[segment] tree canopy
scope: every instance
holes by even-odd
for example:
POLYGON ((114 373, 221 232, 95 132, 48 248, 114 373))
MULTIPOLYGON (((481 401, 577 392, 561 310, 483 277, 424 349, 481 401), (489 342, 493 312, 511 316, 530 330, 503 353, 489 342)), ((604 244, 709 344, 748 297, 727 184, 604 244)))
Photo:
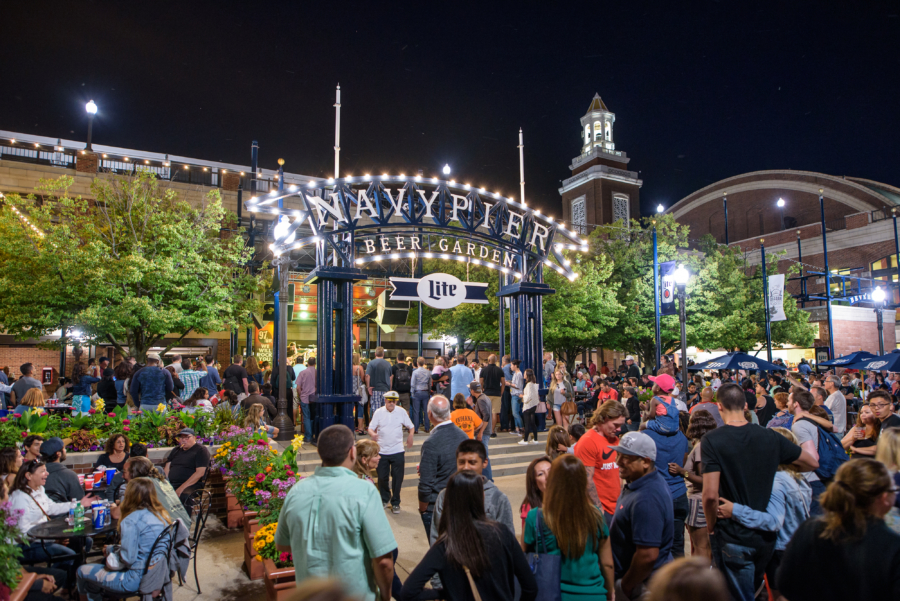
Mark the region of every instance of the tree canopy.
POLYGON ((252 254, 240 236, 229 236, 221 230, 234 226, 234 216, 224 209, 218 191, 210 191, 197 206, 192 206, 148 172, 139 172, 135 177, 98 177, 92 184, 93 201, 68 195, 72 177, 43 181, 36 196, 7 195, 0 210, 0 263, 10 267, 0 272, 0 323, 8 333, 24 340, 63 331, 59 344, 71 344, 72 331, 79 330, 85 342, 112 344, 122 356, 130 354, 143 361, 152 346, 171 348, 192 331, 198 334, 226 330, 246 323, 251 310, 259 310, 254 296, 261 288, 261 280, 243 267, 252 254), (174 332, 180 338, 164 338, 174 332))

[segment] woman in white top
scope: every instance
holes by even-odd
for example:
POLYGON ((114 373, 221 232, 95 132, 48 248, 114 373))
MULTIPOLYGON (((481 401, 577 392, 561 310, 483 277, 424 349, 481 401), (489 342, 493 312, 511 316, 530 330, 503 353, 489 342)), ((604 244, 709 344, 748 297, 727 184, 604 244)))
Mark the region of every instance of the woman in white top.
MULTIPOLYGON (((16 525, 26 541, 19 545, 23 553, 22 559, 27 562, 45 562, 52 556, 70 555, 73 559, 54 562, 52 566, 71 571, 69 582, 74 582, 74 562, 76 551, 69 547, 47 541, 29 541, 27 534, 31 528, 49 520, 52 516, 67 515, 78 501, 62 503, 53 502, 45 493, 44 487, 48 474, 45 464, 39 460, 27 461, 20 469, 15 480, 9 502, 11 509, 21 512, 16 525)), ((79 503, 85 507, 90 507, 92 502, 100 499, 92 495, 87 495, 79 503)))
POLYGON ((528 440, 530 433, 534 432, 534 439, 531 444, 537 444, 537 438, 538 434, 535 422, 535 413, 540 400, 538 389, 533 369, 527 369, 525 372, 525 385, 523 395, 523 411, 524 433, 523 440, 518 443, 519 445, 529 444, 528 440))

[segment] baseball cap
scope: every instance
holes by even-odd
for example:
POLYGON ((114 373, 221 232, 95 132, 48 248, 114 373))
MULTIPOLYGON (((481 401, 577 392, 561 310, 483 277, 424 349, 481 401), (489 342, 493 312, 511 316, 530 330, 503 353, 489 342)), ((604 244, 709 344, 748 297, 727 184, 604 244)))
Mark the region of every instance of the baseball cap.
POLYGON ((391 399, 389 400, 399 401, 399 393, 395 391, 389 391, 384 393, 384 399, 386 400, 391 399))
POLYGON ((41 454, 51 457, 55 454, 63 450, 64 444, 61 438, 57 437, 51 437, 42 443, 40 450, 41 454))
POLYGON ((146 355, 147 360, 151 360, 160 361, 160 354, 151 352, 146 355))
POLYGON ((608 448, 615 450, 619 453, 646 458, 655 461, 657 453, 656 445, 652 438, 646 434, 639 432, 628 432, 620 438, 619 444, 608 448))
POLYGON ((189 436, 196 436, 196 432, 193 429, 189 428, 184 428, 178 433, 176 437, 189 436))
POLYGON ((481 390, 481 386, 479 382, 474 381, 469 384, 469 386, 470 390, 474 392, 480 392, 481 390))
POLYGON ((648 376, 648 379, 656 384, 664 391, 668 392, 674 389, 675 385, 675 380, 671 375, 667 374, 661 374, 657 376, 648 376))
POLYGON ((627 361, 635 361, 634 356, 630 355, 629 355, 624 359, 627 361))

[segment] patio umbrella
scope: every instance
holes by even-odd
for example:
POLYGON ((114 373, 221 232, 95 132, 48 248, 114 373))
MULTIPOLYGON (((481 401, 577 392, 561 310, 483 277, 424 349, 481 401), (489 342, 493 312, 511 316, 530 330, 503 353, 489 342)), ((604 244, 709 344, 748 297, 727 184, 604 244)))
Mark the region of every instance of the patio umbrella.
POLYGON ((857 361, 844 367, 856 369, 879 371, 900 372, 900 353, 887 353, 887 354, 857 361))
POLYGON ((777 371, 784 371, 786 367, 771 363, 743 352, 733 352, 712 359, 703 363, 688 367, 689 370, 696 371, 709 369, 712 370, 754 370, 777 371))
POLYGON ((824 367, 846 367, 850 364, 877 358, 877 355, 864 351, 858 351, 827 361, 822 362, 817 365, 824 367))

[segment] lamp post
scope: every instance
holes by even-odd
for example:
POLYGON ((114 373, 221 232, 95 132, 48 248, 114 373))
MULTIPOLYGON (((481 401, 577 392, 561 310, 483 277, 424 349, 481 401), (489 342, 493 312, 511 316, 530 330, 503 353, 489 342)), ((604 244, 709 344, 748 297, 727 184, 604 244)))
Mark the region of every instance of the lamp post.
POLYGON ((783 198, 779 198, 776 203, 780 210, 781 228, 782 232, 785 228, 784 211, 785 202, 783 198))
POLYGON ((728 222, 727 197, 727 192, 723 192, 723 209, 724 213, 725 235, 725 242, 726 246, 729 245, 728 222))
POLYGON ((682 377, 681 396, 686 402, 687 398, 687 385, 688 381, 687 358, 686 325, 686 286, 690 277, 690 273, 683 264, 679 264, 673 275, 677 290, 677 294, 679 301, 679 318, 681 330, 681 351, 682 377))
POLYGON ((877 323, 879 342, 879 356, 884 354, 883 318, 883 310, 885 298, 885 291, 878 285, 871 294, 871 297, 876 306, 875 309, 877 319, 877 323))
POLYGON ((87 141, 85 151, 92 151, 91 139, 92 135, 92 123, 94 115, 97 113, 98 107, 94 102, 95 101, 91 100, 85 105, 85 109, 88 115, 88 126, 87 141))
POLYGON ((659 272, 658 249, 656 225, 655 218, 652 222, 653 266, 654 296, 655 322, 655 369, 659 369, 660 365, 661 351, 660 303, 659 290, 659 272))

